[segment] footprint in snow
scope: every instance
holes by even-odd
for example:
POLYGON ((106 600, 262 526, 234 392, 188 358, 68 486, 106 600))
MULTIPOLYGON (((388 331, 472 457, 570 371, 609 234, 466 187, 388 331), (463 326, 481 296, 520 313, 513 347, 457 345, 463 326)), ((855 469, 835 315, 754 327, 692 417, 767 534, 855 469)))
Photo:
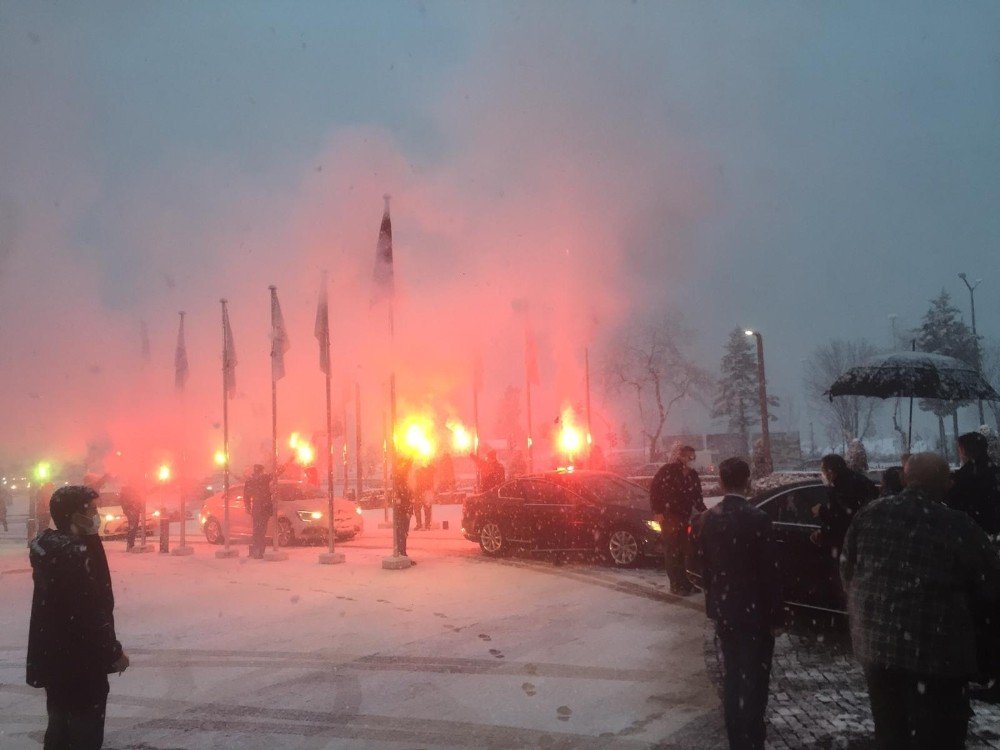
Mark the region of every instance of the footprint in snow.
POLYGON ((489 652, 493 656, 498 659, 502 659, 505 658, 501 651, 500 651, 496 649, 490 649, 489 652))
POLYGON ((534 685, 529 682, 524 682, 521 687, 527 696, 531 697, 536 695, 536 690, 534 685))
POLYGON ((433 615, 440 618, 445 618, 448 616, 446 615, 438 612, 434 612, 433 615))
POLYGON ((481 640, 486 641, 486 642, 491 641, 491 637, 489 635, 480 633, 478 636, 481 640))
POLYGON ((567 706, 559 706, 556 711, 558 720, 563 721, 569 721, 572 714, 572 710, 567 706))

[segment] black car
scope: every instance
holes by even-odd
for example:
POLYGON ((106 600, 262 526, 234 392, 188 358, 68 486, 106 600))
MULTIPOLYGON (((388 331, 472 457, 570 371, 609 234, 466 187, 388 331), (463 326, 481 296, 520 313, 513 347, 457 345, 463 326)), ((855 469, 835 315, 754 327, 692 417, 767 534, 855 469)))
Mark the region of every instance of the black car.
MULTIPOLYGON (((830 554, 829 548, 817 546, 809 537, 821 527, 816 512, 817 506, 828 503, 828 489, 819 480, 806 480, 764 491, 751 499, 752 504, 767 514, 772 521, 779 573, 784 601, 788 605, 841 614, 846 613, 846 599, 839 575, 839 561, 830 554)), ((696 583, 700 583, 700 572, 689 557, 689 574, 696 583)))
POLYGON ((603 553, 612 564, 621 567, 634 566, 642 557, 662 555, 659 524, 653 519, 647 490, 615 474, 595 471, 554 471, 519 477, 494 490, 467 498, 463 506, 462 532, 468 540, 478 542, 485 555, 501 556, 515 548, 547 552, 578 551, 603 553))

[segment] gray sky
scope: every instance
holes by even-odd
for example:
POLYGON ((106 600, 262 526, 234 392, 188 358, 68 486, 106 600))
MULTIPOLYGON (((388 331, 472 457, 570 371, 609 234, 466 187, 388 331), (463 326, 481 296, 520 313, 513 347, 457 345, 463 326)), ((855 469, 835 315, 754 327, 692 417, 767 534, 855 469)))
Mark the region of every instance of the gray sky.
MULTIPOLYGON (((266 343, 266 308, 248 310, 272 281, 285 291, 296 356, 315 370, 311 325, 319 268, 331 269, 346 351, 364 347, 351 316, 363 316, 383 191, 393 192, 398 271, 412 307, 414 354, 461 370, 452 346, 433 349, 441 326, 463 341, 495 329, 487 357, 495 390, 516 379, 521 325, 509 302, 526 297, 541 338, 552 413, 579 379, 577 353, 585 342, 610 335, 629 315, 680 307, 699 331, 699 349, 714 368, 730 328, 751 325, 765 332, 771 388, 799 402, 801 362, 814 345, 835 337, 887 341, 889 313, 914 324, 943 285, 966 307, 958 270, 986 279, 976 299, 980 333, 1000 336, 1000 276, 993 275, 1000 225, 1000 7, 995 3, 589 3, 246 3, 45 3, 0 1, 0 336, 4 390, 14 421, 34 423, 5 438, 8 449, 31 450, 72 411, 80 423, 94 417, 79 400, 77 384, 95 379, 86 401, 120 398, 122 383, 106 374, 131 368, 120 349, 148 319, 159 367, 169 371, 177 309, 188 309, 193 389, 214 390, 218 297, 233 298, 237 345, 248 354, 266 343), (59 373, 68 361, 84 367, 84 375, 59 373)), ((456 388, 457 374, 442 384, 427 364, 420 387, 456 388)), ((209 402, 196 408, 211 422, 209 402)))

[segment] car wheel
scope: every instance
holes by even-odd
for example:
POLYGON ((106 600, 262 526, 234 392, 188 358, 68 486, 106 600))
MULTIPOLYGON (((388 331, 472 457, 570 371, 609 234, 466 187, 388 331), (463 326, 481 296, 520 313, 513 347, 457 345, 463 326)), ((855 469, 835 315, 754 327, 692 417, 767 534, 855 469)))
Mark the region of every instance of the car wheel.
POLYGON ((507 545, 499 521, 488 519, 480 526, 479 533, 479 543, 482 551, 486 554, 492 556, 500 556, 505 554, 507 545))
POLYGON ((636 565, 640 556, 638 539, 633 531, 627 528, 616 528, 611 531, 606 540, 605 549, 608 558, 613 565, 624 568, 636 565))
POLYGON ((207 540, 210 544, 222 544, 224 540, 222 529, 218 521, 213 518, 209 518, 204 525, 204 533, 207 540))
POLYGON ((278 531, 277 536, 278 545, 282 547, 289 547, 295 543, 295 536, 290 521, 286 518, 279 518, 277 524, 278 531))

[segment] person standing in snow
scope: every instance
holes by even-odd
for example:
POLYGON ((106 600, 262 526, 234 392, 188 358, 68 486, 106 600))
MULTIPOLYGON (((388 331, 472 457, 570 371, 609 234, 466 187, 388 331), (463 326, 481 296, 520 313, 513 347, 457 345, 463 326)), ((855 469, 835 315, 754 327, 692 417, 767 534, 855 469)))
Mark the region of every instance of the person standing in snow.
POLYGON ((505 481, 505 471, 503 466, 499 461, 497 457, 497 453, 495 449, 488 449, 485 461, 473 452, 469 454, 477 467, 479 479, 479 492, 487 492, 500 486, 505 481))
POLYGON ((413 467, 413 459, 404 455, 399 455, 396 460, 396 464, 392 478, 393 501, 395 505, 393 516, 395 541, 400 556, 407 557, 407 539, 413 506, 413 479, 411 475, 413 467))
POLYGON ((961 466, 952 476, 952 485, 943 502, 949 507, 966 513, 989 535, 1000 534, 1000 491, 997 468, 990 458, 987 438, 977 431, 961 435, 957 440, 958 450, 961 466))
POLYGON ((431 510, 434 498, 435 468, 433 464, 417 466, 414 472, 414 483, 412 503, 413 511, 416 521, 415 530, 429 529, 431 521, 431 510))
POLYGON ((765 717, 775 636, 784 618, 770 518, 748 502, 750 475, 750 466, 740 458, 728 458, 720 464, 719 471, 724 497, 720 503, 694 519, 692 533, 693 550, 703 572, 707 616, 714 621, 721 650, 724 674, 723 705, 730 748, 741 750, 763 750, 766 732, 765 717))
POLYGON ((133 549, 137 532, 139 531, 140 519, 144 506, 144 501, 135 485, 126 484, 119 492, 119 503, 129 524, 126 539, 126 551, 133 549))
POLYGON ((844 458, 836 454, 828 454, 821 459, 821 474, 824 482, 828 487, 828 503, 814 508, 814 514, 818 516, 820 523, 820 529, 811 535, 811 540, 818 546, 826 548, 835 560, 839 557, 845 535, 853 517, 862 507, 878 495, 878 487, 865 476, 850 469, 844 458))
POLYGON ((8 508, 11 502, 11 498, 9 490, 4 486, 0 486, 0 522, 2 522, 4 532, 8 532, 8 519, 7 521, 8 508))
POLYGON ((974 612, 1000 602, 1000 560, 982 529, 967 514, 947 508, 942 502, 950 485, 947 461, 931 452, 912 455, 905 468, 905 488, 898 496, 876 499, 857 512, 847 531, 840 560, 841 577, 845 585, 854 653, 864 669, 875 726, 876 743, 881 748, 964 748, 970 711, 967 681, 978 672, 974 612))
POLYGON ((686 573, 685 562, 688 528, 692 513, 705 511, 699 474, 691 467, 696 455, 694 447, 677 444, 673 449, 671 460, 656 472, 650 488, 650 505, 656 521, 660 524, 664 550, 666 571, 669 578, 671 592, 680 596, 687 596, 694 592, 686 573))
POLYGON ((44 749, 98 750, 103 743, 109 674, 126 670, 130 662, 116 637, 113 614, 114 600, 107 559, 98 534, 100 520, 95 502, 99 493, 85 486, 64 486, 52 494, 49 511, 56 528, 43 530, 31 543, 29 556, 33 572, 34 588, 29 629, 26 668, 26 684, 46 690, 48 724, 44 740, 44 749))

